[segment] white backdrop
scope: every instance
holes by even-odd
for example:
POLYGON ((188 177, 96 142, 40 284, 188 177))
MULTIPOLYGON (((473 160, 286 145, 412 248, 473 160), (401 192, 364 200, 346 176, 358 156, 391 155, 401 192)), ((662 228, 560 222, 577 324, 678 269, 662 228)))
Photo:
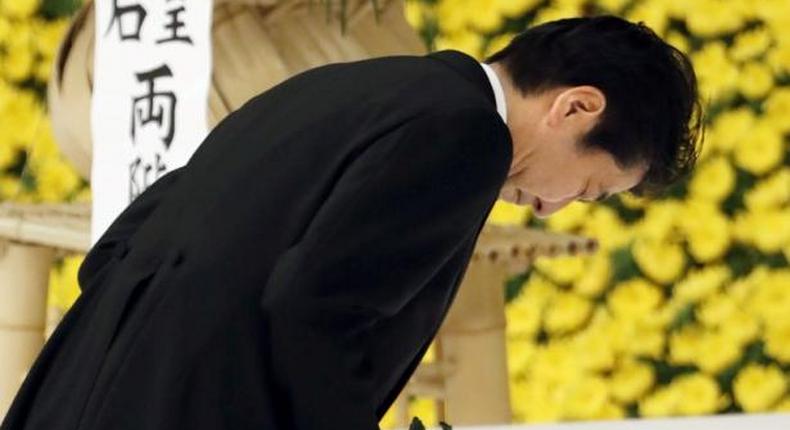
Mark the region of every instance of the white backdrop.
POLYGON ((91 182, 93 203, 91 233, 91 247, 113 221, 133 200, 162 175, 186 163, 207 134, 207 105, 211 68, 210 26, 213 1, 209 0, 109 0, 96 2, 94 74, 91 120, 93 147, 91 182))

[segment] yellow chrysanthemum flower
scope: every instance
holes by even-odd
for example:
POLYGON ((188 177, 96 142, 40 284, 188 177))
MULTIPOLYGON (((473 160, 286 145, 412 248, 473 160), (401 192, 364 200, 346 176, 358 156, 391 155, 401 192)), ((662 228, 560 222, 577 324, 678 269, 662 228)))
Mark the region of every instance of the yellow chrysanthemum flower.
POLYGON ((514 417, 518 417, 521 421, 541 423, 542 422, 556 422, 562 418, 564 396, 562 392, 562 386, 547 380, 539 379, 510 384, 511 403, 513 411, 514 417))
POLYGON ((790 324, 784 323, 786 324, 773 324, 767 327, 764 337, 765 343, 765 350, 767 354, 773 357, 782 364, 786 365, 790 364, 790 324))
POLYGON ((668 361, 674 365, 692 364, 695 360, 698 354, 698 345, 704 335, 704 331, 701 327, 694 325, 687 325, 670 334, 669 343, 669 350, 668 361))
POLYGON ((779 401, 786 391, 787 387, 786 377, 782 371, 778 366, 772 365, 765 366, 754 364, 749 364, 741 370, 735 378, 733 384, 733 389, 736 401, 747 412, 754 412, 767 411, 779 401))
POLYGON ((508 303, 505 308, 506 326, 506 333, 509 338, 531 338, 537 333, 541 326, 542 316, 544 307, 543 304, 536 304, 523 299, 518 298, 508 303))
POLYGON ((737 34, 732 45, 729 50, 730 57, 737 61, 745 61, 750 60, 765 53, 772 41, 771 34, 766 27, 759 27, 752 30, 741 32, 737 34))
POLYGON ((17 176, 6 174, 2 174, 0 177, 0 201, 9 200, 15 197, 20 190, 21 184, 17 176))
POLYGON ((579 360, 579 366, 586 371, 591 372, 607 371, 613 368, 616 356, 614 346, 611 340, 601 328, 600 324, 594 327, 590 326, 573 337, 572 342, 576 352, 575 353, 579 360))
POLYGON ((711 295, 702 301, 696 311, 696 319, 706 326, 712 328, 717 327, 726 320, 734 313, 738 310, 738 304, 735 299, 725 292, 711 295))
POLYGON ((599 296, 608 285, 612 275, 612 265, 610 255, 606 252, 600 251, 591 256, 586 258, 585 267, 581 275, 573 284, 573 290, 582 295, 589 298, 594 298, 599 296))
POLYGON ((607 11, 611 13, 619 13, 629 2, 629 0, 597 0, 596 5, 601 7, 607 11))
POLYGON ((674 30, 669 30, 664 40, 669 44, 673 46, 683 52, 688 53, 690 49, 690 44, 686 36, 674 30))
POLYGON ((770 66, 773 73, 777 75, 790 72, 790 44, 779 44, 769 50, 766 56, 766 63, 770 66))
POLYGON ((733 154, 736 165, 755 175, 762 175, 767 173, 781 162, 785 151, 783 137, 777 130, 762 122, 758 121, 747 136, 734 147, 733 154))
POLYGON ((461 30, 453 32, 447 32, 440 35, 435 38, 435 42, 436 50, 452 49, 461 51, 475 58, 480 59, 482 52, 482 36, 478 33, 467 30, 461 30))
POLYGON ((723 200, 732 192, 735 184, 735 170, 727 158, 723 156, 714 156, 706 161, 695 169, 693 176, 689 184, 689 191, 694 198, 700 198, 716 202, 723 200))
POLYGON ((384 430, 395 429, 396 425, 400 412, 396 404, 393 404, 384 414, 379 422, 379 427, 384 430))
POLYGON ((27 19, 16 19, 10 21, 10 30, 7 34, 5 40, 4 40, 6 47, 32 49, 35 36, 33 20, 27 19))
POLYGON ((440 30, 442 34, 463 32, 466 28, 468 15, 461 6, 457 0, 440 0, 436 3, 435 10, 436 17, 440 30))
POLYGON ((678 390, 667 387, 662 387, 638 402, 638 407, 639 415, 643 417, 661 417, 675 415, 677 411, 677 404, 682 401, 678 390))
POLYGON ((48 305, 63 311, 68 310, 73 304, 79 296, 81 292, 77 280, 77 273, 81 264, 84 259, 84 255, 76 255, 64 257, 62 267, 58 270, 53 267, 50 273, 50 279, 48 291, 48 305))
POLYGON ((578 234, 589 237, 593 237, 597 239, 601 251, 611 250, 617 248, 627 245, 634 237, 634 233, 633 229, 622 221, 616 211, 608 206, 600 205, 595 205, 587 218, 578 234))
POLYGON ((767 95, 774 85, 774 80, 772 71, 769 65, 760 62, 753 61, 745 64, 740 69, 740 76, 738 82, 739 91, 745 96, 750 99, 759 99, 767 95))
POLYGON ((685 202, 682 212, 683 216, 678 220, 678 225, 683 232, 691 255, 696 261, 706 263, 716 260, 724 255, 731 243, 731 227, 730 222, 726 215, 719 210, 717 206, 708 201, 698 201, 690 200, 685 202))
POLYGON ((744 203, 747 208, 753 211, 772 208, 777 208, 790 202, 790 167, 784 166, 764 179, 755 184, 751 189, 747 190, 744 196, 744 203))
POLYGON ((484 52, 484 57, 488 57, 499 51, 507 46, 516 35, 516 33, 509 32, 507 33, 501 34, 493 37, 489 40, 484 52))
POLYGON ((723 41, 718 40, 705 44, 700 50, 695 52, 690 55, 698 80, 699 92, 707 98, 709 97, 713 100, 723 99, 729 96, 735 88, 738 82, 739 74, 739 68, 727 57, 726 46, 723 41))
POLYGON ((590 204, 577 201, 574 201, 558 211, 546 220, 547 225, 551 230, 559 232, 569 232, 577 228, 582 225, 590 212, 591 206, 590 204))
POLYGON ((790 287, 790 269, 784 268, 770 271, 764 281, 755 287, 750 298, 747 301, 745 305, 746 310, 755 316, 763 320, 763 323, 768 326, 777 325, 790 325, 790 287))
POLYGON ((707 143, 705 146, 713 148, 723 153, 729 153, 738 144, 750 138, 750 133, 757 121, 757 117, 750 108, 744 106, 737 108, 725 111, 720 114, 713 120, 713 124, 706 139, 707 143))
POLYGON ((425 25, 426 17, 432 14, 432 8, 422 1, 418 0, 406 0, 404 4, 404 16, 407 22, 414 28, 419 29, 425 25))
POLYGON ((573 3, 567 5, 559 4, 552 4, 539 10, 530 24, 530 26, 536 26, 551 21, 567 18, 578 17, 581 11, 578 5, 573 3))
POLYGON ((586 420, 593 419, 600 414, 607 403, 609 397, 608 386, 603 378, 599 376, 590 375, 586 375, 575 381, 569 386, 567 395, 564 404, 564 418, 574 420, 586 420))
POLYGON ((696 353, 693 361, 702 371, 712 375, 717 374, 737 361, 742 355, 742 345, 726 331, 709 331, 704 333, 696 347, 696 353))
POLYGON ((753 245, 761 251, 767 253, 772 253, 780 251, 790 240, 790 208, 778 209, 765 208, 761 210, 741 212, 736 213, 732 227, 733 236, 739 241, 748 244, 753 245))
POLYGON ((486 222, 498 225, 511 225, 522 226, 526 224, 530 218, 532 213, 530 207, 531 206, 521 206, 499 199, 497 199, 489 214, 486 222))
POLYGON ((527 12, 531 10, 541 2, 541 0, 495 0, 494 3, 496 8, 503 16, 511 18, 516 18, 520 17, 527 12))
POLYGON ((662 36, 666 31, 668 20, 668 13, 667 6, 663 3, 659 1, 644 0, 635 4, 628 11, 625 18, 632 22, 643 22, 655 32, 662 36))
POLYGON ((508 303, 505 308, 507 325, 506 326, 508 337, 529 338, 536 334, 541 326, 542 320, 542 315, 546 306, 559 291, 556 285, 544 277, 537 273, 532 273, 527 281, 522 287, 521 293, 508 303))
POLYGON ((25 19, 30 17, 37 11, 40 6, 41 0, 0 0, 0 13, 9 17, 19 19, 25 19))
POLYGON ((571 284, 580 278, 584 272, 585 266, 583 257, 579 256, 562 255, 557 257, 549 257, 541 256, 536 259, 533 264, 535 268, 544 274, 553 281, 563 285, 571 284))
MULTIPOLYGON (((763 102, 763 114, 762 118, 764 122, 781 133, 785 133, 790 131, 790 86, 783 86, 774 89, 763 102)), ((787 62, 790 63, 790 55, 787 62)))
POLYGON ((644 209, 650 203, 648 199, 642 197, 638 197, 633 194, 629 192, 624 192, 617 195, 621 203, 626 207, 630 209, 644 209))
POLYGON ((43 201, 52 201, 50 202, 64 201, 69 194, 80 184, 80 177, 70 165, 60 159, 54 158, 44 160, 40 160, 37 164, 36 172, 37 190, 38 194, 43 201))
POLYGON ((612 374, 610 382, 610 389, 612 397, 622 404, 630 404, 640 399, 655 383, 655 373, 652 366, 642 362, 631 359, 627 360, 612 374))
POLYGON ((504 22, 503 17, 497 5, 497 0, 466 0, 465 8, 468 14, 467 21, 475 30, 482 32, 492 32, 500 28, 504 22))
POLYGON ((777 406, 771 411, 778 412, 790 412, 790 395, 788 395, 785 399, 778 403, 777 406))
POLYGON ((435 405, 435 399, 423 396, 417 396, 410 399, 408 409, 409 417, 417 416, 427 429, 429 427, 434 427, 438 425, 438 420, 437 411, 435 405))
POLYGON ((676 283, 673 289, 673 294, 676 299, 683 300, 690 302, 697 302, 705 298, 718 292, 725 283, 730 280, 732 274, 729 266, 722 264, 708 265, 698 269, 691 269, 685 278, 676 283))
POLYGON ((683 204, 676 200, 659 200, 647 207, 644 216, 635 223, 635 227, 640 238, 647 240, 658 241, 665 241, 673 237, 678 220, 682 214, 683 204))
POLYGON ((572 343, 568 340, 558 338, 554 338, 547 344, 538 345, 537 349, 531 363, 527 371, 527 377, 535 381, 540 380, 562 385, 567 384, 579 378, 584 372, 579 364, 578 357, 574 354, 575 350, 572 343))
POLYGON ((48 82, 53 71, 53 61, 51 58, 47 58, 40 61, 35 64, 32 71, 32 76, 36 79, 41 82, 48 82))
POLYGON ((581 296, 571 292, 561 292, 554 297, 546 309, 544 325, 547 331, 552 334, 558 334, 576 330, 589 318, 593 306, 588 300, 581 296))
POLYGON ((735 31, 743 25, 744 17, 729 5, 735 5, 730 1, 726 7, 721 0, 697 0, 690 2, 686 24, 689 30, 694 34, 701 37, 712 37, 725 33, 735 31))
POLYGON ((664 299, 661 290, 656 286, 647 280, 642 278, 634 278, 618 283, 614 288, 606 297, 608 307, 613 313, 618 318, 632 319, 646 314, 655 311, 664 299))
POLYGON ((2 68, 0 70, 5 78, 11 81, 21 82, 28 78, 33 70, 34 60, 34 52, 25 47, 10 48, 2 62, 2 68))
POLYGON ((71 22, 71 17, 62 17, 48 21, 39 21, 34 31, 35 34, 33 42, 37 52, 45 58, 52 60, 71 22))
POLYGON ((653 327, 643 322, 633 321, 634 329, 630 341, 625 344, 624 351, 634 356, 652 358, 657 360, 662 359, 667 338, 665 331, 661 328, 653 327))
POLYGON ((720 325, 720 330, 735 342, 744 345, 757 339, 760 334, 760 325, 758 319, 744 311, 738 310, 720 325))
POLYGON ((676 243, 663 242, 641 238, 637 238, 634 242, 632 249, 632 253, 635 261, 640 270, 651 279, 662 284, 668 284, 678 279, 682 273, 685 267, 686 259, 682 246, 676 243))
POLYGON ((526 370, 535 354, 537 347, 532 341, 523 339, 509 339, 506 343, 507 359, 508 372, 511 377, 522 376, 524 375, 526 370))
POLYGON ((625 419, 627 415, 626 409, 622 406, 617 404, 612 401, 607 401, 602 407, 596 415, 591 418, 594 420, 616 420, 625 419))
POLYGON ((729 402, 726 396, 721 393, 717 381, 710 376, 699 373, 678 376, 670 385, 670 389, 675 390, 679 393, 678 398, 683 400, 675 403, 675 412, 679 415, 691 415, 712 414, 726 407, 729 402))

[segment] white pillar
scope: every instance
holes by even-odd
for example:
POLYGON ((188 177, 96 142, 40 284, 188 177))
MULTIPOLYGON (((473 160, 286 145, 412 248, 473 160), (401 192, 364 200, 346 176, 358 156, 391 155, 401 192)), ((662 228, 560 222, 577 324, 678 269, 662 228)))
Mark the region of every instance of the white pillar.
POLYGON ((51 264, 54 257, 55 249, 47 247, 22 244, 0 238, 0 417, 5 415, 26 373, 43 346, 45 333, 47 294, 51 264))

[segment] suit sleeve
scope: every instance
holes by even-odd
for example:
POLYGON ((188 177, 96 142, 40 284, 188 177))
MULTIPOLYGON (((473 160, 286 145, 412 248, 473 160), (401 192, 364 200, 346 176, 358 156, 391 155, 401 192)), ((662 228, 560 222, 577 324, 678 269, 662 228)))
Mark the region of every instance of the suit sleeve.
POLYGON ((468 108, 451 112, 425 115, 409 120, 364 150, 345 170, 299 241, 280 256, 262 292, 260 304, 270 341, 269 359, 279 401, 284 401, 289 427, 300 430, 338 429, 371 430, 379 428, 368 380, 364 371, 364 346, 368 328, 380 320, 392 317, 425 286, 479 224, 497 197, 510 165, 512 150, 509 139, 496 138, 495 117, 487 110, 468 108))
POLYGON ((169 188, 179 177, 184 166, 171 170, 151 184, 126 207, 91 248, 86 255, 78 270, 78 284, 83 293, 87 287, 112 256, 114 248, 121 242, 126 241, 132 237, 141 223, 145 221, 151 213, 158 205, 162 197, 169 188))

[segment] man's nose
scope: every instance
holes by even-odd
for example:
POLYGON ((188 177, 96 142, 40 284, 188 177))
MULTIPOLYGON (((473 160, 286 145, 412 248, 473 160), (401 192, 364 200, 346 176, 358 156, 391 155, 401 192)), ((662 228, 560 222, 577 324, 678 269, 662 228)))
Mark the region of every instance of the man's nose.
POLYGON ((548 202, 541 200, 539 205, 535 200, 532 204, 533 206, 533 214, 537 217, 542 219, 547 217, 567 205, 575 199, 569 198, 556 202, 548 202))

